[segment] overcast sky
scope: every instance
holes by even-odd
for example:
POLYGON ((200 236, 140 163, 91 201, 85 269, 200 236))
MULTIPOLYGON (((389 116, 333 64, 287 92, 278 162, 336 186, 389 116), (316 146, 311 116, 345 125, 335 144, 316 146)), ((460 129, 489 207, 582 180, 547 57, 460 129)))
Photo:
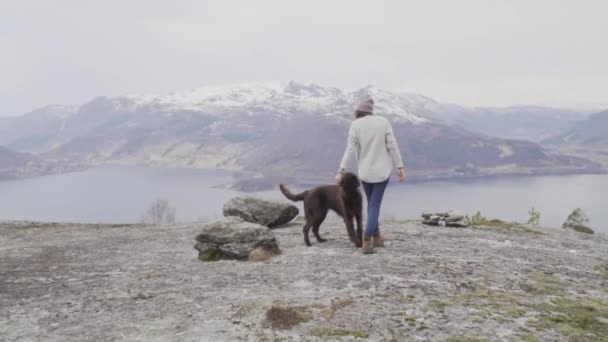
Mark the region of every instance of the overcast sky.
POLYGON ((367 85, 419 93, 441 100, 468 105, 540 104, 569 107, 608 104, 608 0, 520 0, 330 1, 246 0, 238 1, 64 0, 0 0, 0 115, 20 114, 47 104, 80 104, 95 96, 131 93, 162 93, 206 85, 258 81, 288 81, 313 82, 352 90, 367 85))

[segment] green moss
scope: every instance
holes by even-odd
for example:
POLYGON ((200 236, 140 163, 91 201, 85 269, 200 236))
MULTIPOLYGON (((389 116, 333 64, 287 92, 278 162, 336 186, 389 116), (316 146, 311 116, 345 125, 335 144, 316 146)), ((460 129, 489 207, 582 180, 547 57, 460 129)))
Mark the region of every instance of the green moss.
POLYGON ((487 339, 482 337, 470 336, 453 336, 444 341, 447 342, 485 342, 490 341, 487 339))
POLYGON ((335 329, 328 327, 315 327, 310 330, 310 334, 318 337, 339 336, 351 336, 359 338, 367 338, 370 336, 366 332, 359 330, 339 329, 335 329))
POLYGON ((606 264, 598 265, 594 267, 595 270, 599 272, 602 276, 603 278, 608 279, 608 263, 606 264))
POLYGON ((608 341, 608 303, 596 300, 583 300, 557 299, 547 303, 543 303, 535 306, 538 316, 537 320, 529 324, 539 330, 555 330, 571 341, 608 341))
POLYGON ((206 262, 209 262, 216 261, 220 260, 222 256, 222 252, 219 249, 215 248, 209 248, 205 250, 200 252, 199 253, 199 260, 206 262))
POLYGON ((426 309, 426 310, 431 311, 443 313, 445 309, 449 304, 448 302, 434 299, 427 304, 426 309))

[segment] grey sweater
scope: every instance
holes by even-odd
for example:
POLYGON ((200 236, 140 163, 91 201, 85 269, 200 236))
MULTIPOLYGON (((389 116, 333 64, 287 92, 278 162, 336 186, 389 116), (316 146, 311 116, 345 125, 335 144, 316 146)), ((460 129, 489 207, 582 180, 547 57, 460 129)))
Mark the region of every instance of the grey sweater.
POLYGON ((355 154, 358 167, 358 175, 361 180, 370 183, 375 183, 387 180, 390 176, 393 167, 402 168, 403 164, 400 152, 390 123, 386 118, 374 115, 368 115, 353 121, 350 126, 348 139, 346 149, 340 165, 339 171, 344 171, 348 162, 350 157, 355 154))

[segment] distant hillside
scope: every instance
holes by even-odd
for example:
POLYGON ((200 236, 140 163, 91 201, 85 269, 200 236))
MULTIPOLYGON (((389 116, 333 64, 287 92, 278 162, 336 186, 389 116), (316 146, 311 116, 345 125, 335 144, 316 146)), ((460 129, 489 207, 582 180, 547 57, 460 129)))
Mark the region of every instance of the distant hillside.
POLYGON ((2 118, 5 120, 0 121, 0 144, 9 148, 23 152, 30 152, 35 153, 49 150, 58 144, 63 130, 66 117, 74 112, 75 108, 63 106, 46 106, 21 116, 2 118))
POLYGON ((14 168, 23 166, 34 159, 34 157, 30 155, 23 153, 16 152, 6 148, 0 146, 0 170, 14 169, 14 168))
POLYGON ((11 179, 16 177, 18 170, 27 166, 27 164, 33 162, 35 159, 35 157, 31 155, 23 153, 19 153, 0 146, 0 180, 5 179, 11 179))
POLYGON ((16 179, 20 178, 33 177, 51 174, 81 170, 86 167, 83 162, 58 158, 41 158, 32 154, 16 152, 0 146, 0 180, 16 179))
POLYGON ((608 144, 608 110, 591 115, 587 119, 582 121, 577 124, 569 131, 547 141, 554 144, 582 144, 587 145, 604 144, 608 144))
POLYGON ((538 142, 548 138, 565 132, 578 122, 585 118, 586 114, 578 111, 538 106, 514 106, 502 108, 481 107, 471 108, 453 105, 441 105, 436 108, 431 116, 440 119, 445 123, 462 126, 470 130, 489 135, 509 139, 528 140, 538 142))

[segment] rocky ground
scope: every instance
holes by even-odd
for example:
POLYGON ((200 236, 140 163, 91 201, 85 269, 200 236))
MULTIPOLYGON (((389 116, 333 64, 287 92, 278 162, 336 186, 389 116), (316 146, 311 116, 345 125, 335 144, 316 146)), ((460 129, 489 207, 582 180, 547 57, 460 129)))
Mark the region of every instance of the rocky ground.
POLYGON ((0 222, 0 341, 273 341, 367 340, 378 341, 608 341, 608 239, 568 231, 520 228, 503 225, 472 228, 426 227, 417 222, 384 222, 381 227, 389 238, 388 247, 365 257, 349 243, 343 226, 335 221, 322 227, 322 234, 330 241, 308 247, 303 244, 298 222, 274 231, 284 253, 266 262, 221 261, 205 263, 198 261, 194 238, 200 230, 200 223, 157 227, 137 225, 54 224, 19 222, 0 222))

